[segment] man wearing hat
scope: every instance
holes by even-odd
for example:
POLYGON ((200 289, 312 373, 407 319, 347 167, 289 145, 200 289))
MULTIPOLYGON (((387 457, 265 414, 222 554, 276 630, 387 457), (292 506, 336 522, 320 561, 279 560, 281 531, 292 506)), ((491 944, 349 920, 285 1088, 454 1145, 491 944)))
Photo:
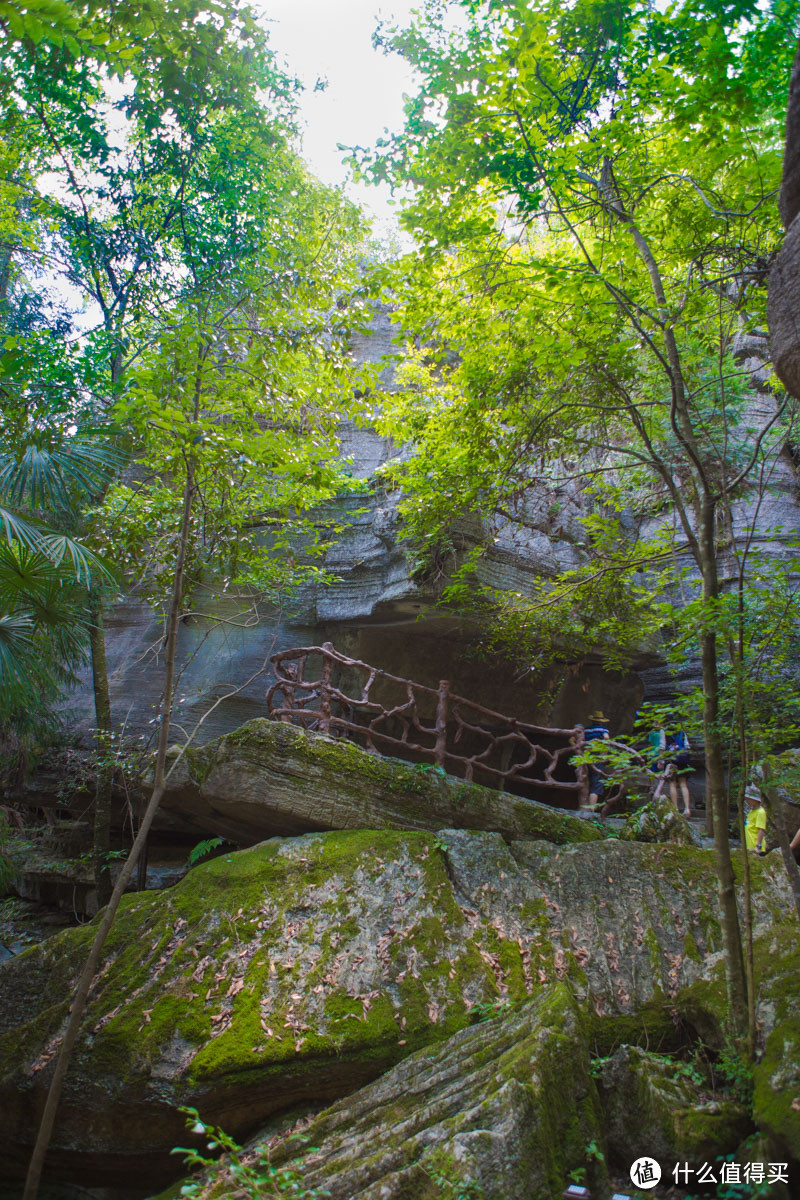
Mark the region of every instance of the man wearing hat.
MULTIPOLYGON (((594 762, 589 764, 589 810, 595 810, 605 791, 605 780, 601 763, 594 762)), ((600 708, 590 715, 589 722, 584 731, 584 738, 587 743, 598 740, 609 740, 610 734, 607 718, 600 708)))

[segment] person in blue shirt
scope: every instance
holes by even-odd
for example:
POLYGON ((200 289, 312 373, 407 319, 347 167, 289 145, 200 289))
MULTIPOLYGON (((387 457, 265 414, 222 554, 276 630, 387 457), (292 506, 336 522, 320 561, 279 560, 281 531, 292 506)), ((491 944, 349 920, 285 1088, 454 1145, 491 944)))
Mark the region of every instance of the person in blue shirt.
POLYGON ((683 804, 683 815, 687 818, 691 816, 691 803, 687 777, 691 772, 689 739, 683 729, 675 729, 667 732, 664 756, 667 764, 653 798, 658 799, 666 782, 669 789, 671 800, 676 809, 680 812, 678 797, 678 787, 683 804))
MULTIPOLYGON (((601 763, 593 762, 588 765, 589 779, 589 810, 595 810, 605 791, 605 778, 601 763)), ((587 743, 598 740, 610 740, 610 735, 607 718, 600 709, 590 715, 589 722, 584 730, 584 736, 587 743)))

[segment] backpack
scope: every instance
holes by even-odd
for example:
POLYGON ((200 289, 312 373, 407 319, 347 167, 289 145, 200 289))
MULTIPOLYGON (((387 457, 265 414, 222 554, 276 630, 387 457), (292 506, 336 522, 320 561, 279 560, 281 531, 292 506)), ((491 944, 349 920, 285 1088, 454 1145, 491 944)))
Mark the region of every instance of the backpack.
POLYGON ((689 767, 689 755, 690 745, 689 740, 684 731, 682 729, 674 733, 668 734, 666 746, 667 753, 673 760, 677 768, 681 769, 689 767))

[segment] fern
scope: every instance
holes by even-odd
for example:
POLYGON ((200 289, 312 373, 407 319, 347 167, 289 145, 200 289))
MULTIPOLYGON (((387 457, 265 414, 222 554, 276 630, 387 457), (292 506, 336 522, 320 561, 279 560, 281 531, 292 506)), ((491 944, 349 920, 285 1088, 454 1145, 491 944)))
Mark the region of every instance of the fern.
POLYGON ((191 849, 188 858, 188 862, 189 866, 193 866, 203 858, 217 848, 225 843, 226 839, 219 837, 215 837, 200 842, 191 849))

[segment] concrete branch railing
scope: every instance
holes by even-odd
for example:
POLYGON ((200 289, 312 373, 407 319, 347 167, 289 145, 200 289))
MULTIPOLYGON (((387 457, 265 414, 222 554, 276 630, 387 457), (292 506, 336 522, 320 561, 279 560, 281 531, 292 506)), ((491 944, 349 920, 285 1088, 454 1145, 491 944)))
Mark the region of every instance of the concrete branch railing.
POLYGON ((570 762, 584 744, 583 727, 564 729, 542 727, 517 720, 452 693, 446 679, 435 690, 338 653, 330 642, 319 646, 294 648, 271 656, 275 679, 266 696, 270 718, 294 722, 307 729, 349 737, 368 750, 438 766, 450 774, 501 790, 507 790, 564 807, 577 807, 588 795, 587 770, 570 762))

